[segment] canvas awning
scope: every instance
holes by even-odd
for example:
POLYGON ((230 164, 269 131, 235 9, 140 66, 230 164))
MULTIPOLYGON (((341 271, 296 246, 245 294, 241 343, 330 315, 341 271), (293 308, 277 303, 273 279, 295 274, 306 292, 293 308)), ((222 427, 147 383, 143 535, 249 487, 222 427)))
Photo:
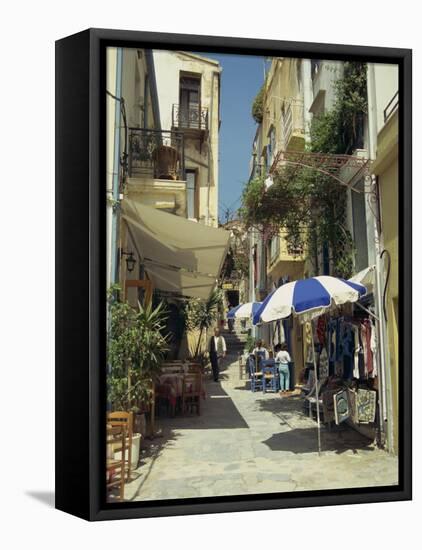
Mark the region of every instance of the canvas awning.
POLYGON ((127 226, 138 253, 155 288, 160 290, 174 292, 186 296, 207 299, 215 285, 224 261, 227 252, 230 235, 228 231, 203 225, 169 213, 163 212, 130 199, 125 199, 122 204, 122 216, 127 226))

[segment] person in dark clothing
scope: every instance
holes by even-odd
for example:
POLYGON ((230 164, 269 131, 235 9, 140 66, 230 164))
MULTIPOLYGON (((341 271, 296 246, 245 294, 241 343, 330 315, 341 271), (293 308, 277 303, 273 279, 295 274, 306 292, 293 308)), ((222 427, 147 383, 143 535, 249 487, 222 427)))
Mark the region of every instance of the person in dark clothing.
POLYGON ((210 358, 214 381, 217 382, 219 375, 219 358, 225 357, 227 349, 226 344, 224 337, 220 335, 220 331, 219 328, 215 328, 214 335, 211 339, 209 345, 209 350, 210 358))

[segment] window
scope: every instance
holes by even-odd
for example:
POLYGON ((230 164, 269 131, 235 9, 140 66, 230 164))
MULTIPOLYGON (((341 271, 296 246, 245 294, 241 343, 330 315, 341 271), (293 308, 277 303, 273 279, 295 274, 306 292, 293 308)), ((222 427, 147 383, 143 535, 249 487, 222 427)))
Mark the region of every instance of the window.
POLYGON ((200 116, 201 110, 200 105, 201 79, 200 75, 196 76, 188 75, 190 76, 182 75, 180 76, 179 93, 179 126, 186 128, 200 128, 200 116))
POLYGON ((274 126, 271 126, 270 131, 269 129, 268 136, 269 142, 267 147, 268 151, 267 157, 269 166, 271 166, 276 150, 276 141, 275 130, 274 126))
POLYGON ((321 60, 318 60, 315 59, 311 60, 311 77, 313 81, 318 75, 320 71, 321 65, 321 60))
POLYGON ((196 179, 196 170, 186 170, 186 183, 187 205, 187 217, 191 219, 199 219, 199 199, 197 190, 196 179))
POLYGON ((278 258, 280 250, 280 237, 277 235, 271 239, 270 246, 270 263, 272 263, 278 258))

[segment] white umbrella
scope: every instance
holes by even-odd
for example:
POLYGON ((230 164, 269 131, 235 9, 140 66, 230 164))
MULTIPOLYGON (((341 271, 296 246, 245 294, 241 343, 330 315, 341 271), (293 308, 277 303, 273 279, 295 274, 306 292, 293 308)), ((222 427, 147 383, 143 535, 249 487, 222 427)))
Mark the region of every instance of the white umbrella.
POLYGON ((261 302, 249 302, 247 303, 241 304, 231 309, 227 314, 227 319, 233 319, 237 318, 242 319, 251 319, 253 315, 257 312, 261 305, 261 302))

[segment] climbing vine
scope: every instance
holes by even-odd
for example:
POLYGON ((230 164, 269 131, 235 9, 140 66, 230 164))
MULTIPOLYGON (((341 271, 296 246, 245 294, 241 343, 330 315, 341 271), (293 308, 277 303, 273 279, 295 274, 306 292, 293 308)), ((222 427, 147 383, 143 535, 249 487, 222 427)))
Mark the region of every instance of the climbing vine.
MULTIPOLYGON (((315 272, 319 272, 318 255, 325 248, 328 252, 333 274, 337 276, 348 277, 352 273, 355 250, 352 237, 346 226, 347 202, 347 191, 343 186, 335 184, 332 178, 310 168, 287 165, 273 177, 273 185, 266 189, 264 176, 253 179, 245 186, 242 198, 241 215, 246 227, 257 226, 265 229, 266 236, 278 232, 281 227, 285 229, 288 246, 292 248, 305 248, 313 262, 315 272)), ((354 149, 363 147, 363 124, 367 109, 366 76, 366 64, 347 62, 344 66, 344 76, 335 83, 336 98, 332 109, 314 118, 310 130, 310 145, 308 149, 312 152, 338 154, 351 154, 354 149)))
POLYGON ((263 118, 264 99, 265 95, 265 83, 264 83, 257 94, 253 102, 252 107, 252 116, 255 121, 259 124, 262 122, 263 118))

